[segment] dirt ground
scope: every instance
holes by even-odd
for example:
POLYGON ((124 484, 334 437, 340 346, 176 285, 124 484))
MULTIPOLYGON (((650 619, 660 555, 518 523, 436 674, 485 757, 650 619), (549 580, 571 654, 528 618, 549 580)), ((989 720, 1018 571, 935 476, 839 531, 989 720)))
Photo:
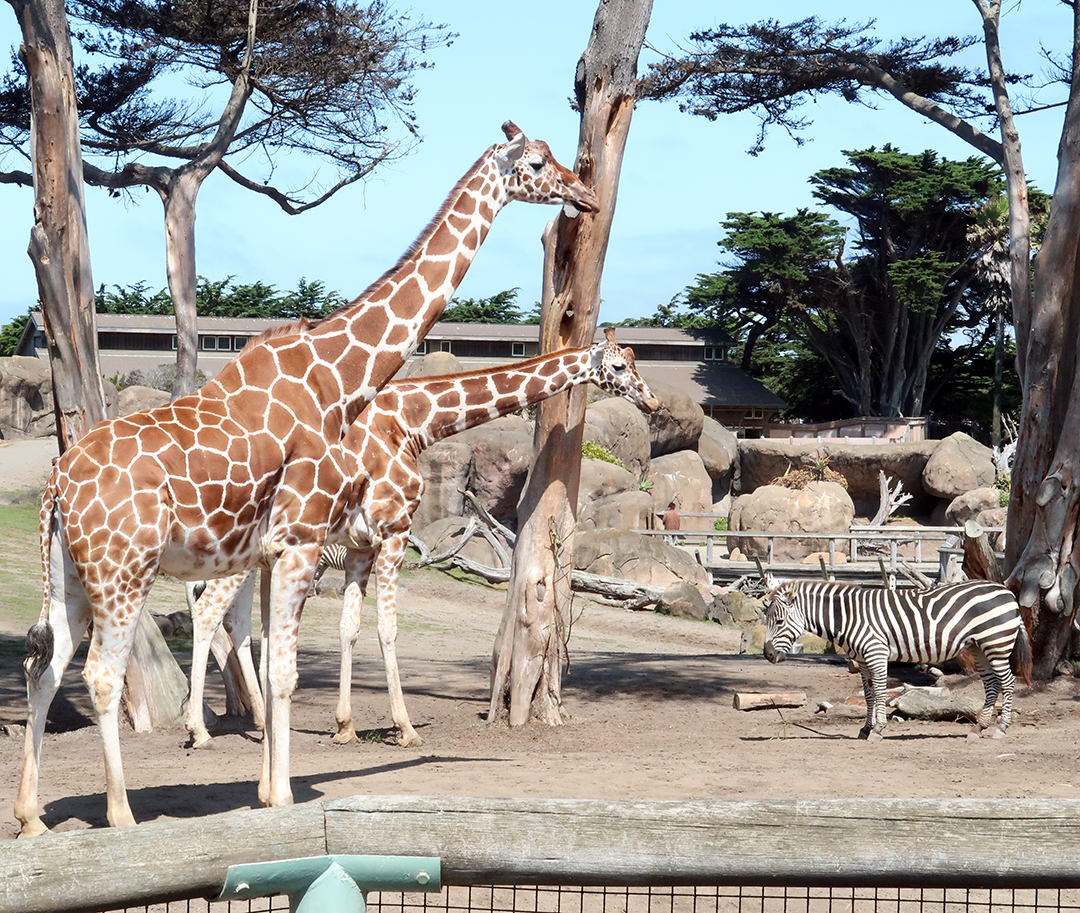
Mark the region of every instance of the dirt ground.
MULTIPOLYGON (((389 707, 371 612, 357 646, 353 690, 354 716, 363 740, 344 747, 331 743, 336 696, 338 600, 328 595, 309 599, 301 630, 300 683, 293 702, 292 769, 295 801, 363 794, 395 794, 622 798, 939 797, 1080 797, 1080 679, 1065 678, 1017 690, 1015 722, 1005 740, 969 739, 970 725, 960 722, 892 722, 884 740, 872 744, 855 739, 861 721, 814 713, 820 702, 838 703, 861 692, 859 681, 837 657, 795 657, 775 667, 759 656, 738 655, 740 632, 716 625, 612 608, 578 598, 563 692, 571 723, 555 728, 534 724, 511 731, 503 723, 486 723, 491 648, 505 602, 505 590, 459 581, 437 571, 410 571, 401 590, 398 650, 407 705, 424 744, 406 750, 388 741, 389 707), (735 691, 804 690, 809 700, 799 709, 741 712, 732 707, 735 691)), ((131 806, 140 822, 255 807, 261 747, 249 723, 222 719, 216 728, 214 749, 191 750, 183 728, 121 736, 131 806)), ((60 831, 105 825, 101 744, 81 679, 79 653, 52 708, 43 753, 41 793, 46 824, 60 831)), ((1 604, 0 642, 0 839, 13 838, 18 828, 11 814, 21 763, 25 699, 20 630, 1 604)), ((182 607, 181 590, 173 581, 157 585, 159 605, 182 607)), ((211 675, 208 702, 218 711, 225 707, 219 678, 211 675)), ((908 667, 893 670, 910 682, 932 683, 908 667)), ((189 653, 181 647, 176 655, 186 671, 189 653)), ((981 688, 979 682, 956 679, 954 685, 981 688)), ((40 573, 28 560, 27 575, 40 573)))

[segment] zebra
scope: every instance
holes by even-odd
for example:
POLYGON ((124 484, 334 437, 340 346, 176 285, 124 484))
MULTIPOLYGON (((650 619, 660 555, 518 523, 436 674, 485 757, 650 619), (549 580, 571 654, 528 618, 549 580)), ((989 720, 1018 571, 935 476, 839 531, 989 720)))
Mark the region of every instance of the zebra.
POLYGON ((892 660, 935 664, 957 656, 966 648, 972 652, 984 682, 985 702, 977 717, 978 733, 989 728, 999 691, 1002 696, 1000 724, 993 737, 1001 737, 1009 726, 1015 672, 1030 686, 1031 656, 1029 640, 1015 596, 1003 585, 983 580, 970 580, 929 589, 897 590, 846 583, 788 581, 774 586, 766 597, 765 657, 774 664, 784 660, 794 640, 806 629, 831 641, 858 663, 867 705, 866 723, 859 732, 859 739, 881 738, 886 722, 885 700, 888 662, 892 660))

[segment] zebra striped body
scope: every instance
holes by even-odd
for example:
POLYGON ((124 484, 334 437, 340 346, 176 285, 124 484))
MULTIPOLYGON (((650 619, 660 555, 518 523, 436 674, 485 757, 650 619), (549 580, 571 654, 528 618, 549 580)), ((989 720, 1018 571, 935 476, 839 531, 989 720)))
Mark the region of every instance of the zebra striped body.
POLYGON ((765 655, 772 663, 783 661, 794 640, 806 630, 827 639, 846 652, 859 666, 867 704, 867 718, 859 738, 880 735, 886 723, 885 699, 888 661, 940 663, 970 649, 984 681, 985 703, 978 716, 979 731, 989 728, 998 694, 1003 695, 999 732, 1003 734, 1009 725, 1015 674, 1010 661, 1015 656, 1018 672, 1030 683, 1030 648, 1014 594, 999 584, 977 579, 926 590, 895 590, 831 582, 786 582, 774 588, 767 598, 765 655))

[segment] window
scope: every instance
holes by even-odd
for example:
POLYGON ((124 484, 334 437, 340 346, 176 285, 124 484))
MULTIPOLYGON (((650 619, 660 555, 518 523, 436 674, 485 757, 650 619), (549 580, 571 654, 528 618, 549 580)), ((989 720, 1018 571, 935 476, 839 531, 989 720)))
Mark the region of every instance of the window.
POLYGON ((512 357, 525 357, 525 342, 512 342, 512 357))
POLYGON ((710 346, 704 346, 704 360, 717 360, 717 352, 716 347, 710 346))
POLYGON ((440 344, 440 351, 449 353, 452 351, 451 344, 451 340, 442 340, 440 344))
POLYGON ((232 336, 232 341, 233 351, 241 351, 250 339, 250 336, 232 336))
POLYGON ((205 335, 200 337, 200 348, 205 351, 232 351, 232 337, 226 336, 205 335))
POLYGON ((416 349, 415 354, 420 355, 426 355, 428 351, 428 344, 426 339, 420 341, 416 349))

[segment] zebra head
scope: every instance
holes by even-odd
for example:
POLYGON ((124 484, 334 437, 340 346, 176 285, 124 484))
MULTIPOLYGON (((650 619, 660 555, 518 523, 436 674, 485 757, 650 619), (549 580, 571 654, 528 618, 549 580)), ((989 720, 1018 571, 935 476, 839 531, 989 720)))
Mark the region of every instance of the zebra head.
POLYGON ((805 612, 798 599, 798 590, 792 582, 786 582, 774 587, 766 596, 766 631, 763 652, 766 659, 773 663, 783 662, 793 643, 803 632, 806 626, 805 612))

